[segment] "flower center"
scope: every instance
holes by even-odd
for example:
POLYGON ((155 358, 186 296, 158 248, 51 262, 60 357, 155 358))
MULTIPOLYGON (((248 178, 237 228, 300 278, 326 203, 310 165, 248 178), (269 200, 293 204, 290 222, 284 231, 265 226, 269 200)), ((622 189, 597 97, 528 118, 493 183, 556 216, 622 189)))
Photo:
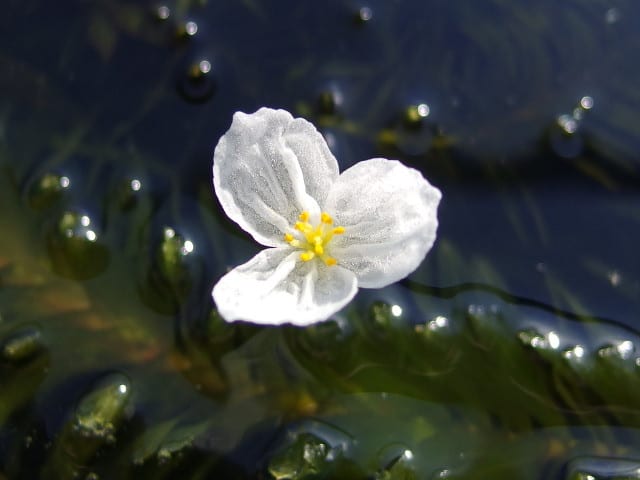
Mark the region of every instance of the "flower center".
POLYGON ((336 264, 337 260, 326 253, 326 247, 334 235, 344 234, 344 227, 338 226, 333 226, 333 220, 331 216, 325 212, 322 212, 319 225, 315 226, 309 223, 310 215, 308 211, 303 211, 299 216, 299 221, 293 226, 294 232, 284 234, 285 241, 294 247, 304 250, 300 255, 300 259, 306 262, 318 257, 328 266, 332 266, 336 264))

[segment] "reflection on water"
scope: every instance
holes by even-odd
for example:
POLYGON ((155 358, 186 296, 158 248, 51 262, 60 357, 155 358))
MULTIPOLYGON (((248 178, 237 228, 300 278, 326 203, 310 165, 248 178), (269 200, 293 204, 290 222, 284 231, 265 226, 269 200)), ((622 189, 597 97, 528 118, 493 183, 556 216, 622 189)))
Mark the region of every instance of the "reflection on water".
POLYGON ((633 477, 638 461, 640 258, 636 254, 640 224, 636 151, 640 150, 640 66, 631 60, 640 47, 635 20, 640 12, 633 0, 443 2, 431 1, 309 2, 171 2, 145 5, 133 2, 53 3, 36 0, 6 4, 0 23, 0 203, 0 478, 406 478, 604 479, 633 477), (221 214, 211 189, 211 150, 237 110, 250 111, 266 105, 296 112, 317 124, 344 169, 364 158, 387 155, 419 169, 444 192, 438 242, 422 266, 409 279, 379 291, 364 290, 330 322, 303 329, 224 324, 213 308, 209 291, 220 276, 259 249, 221 214))

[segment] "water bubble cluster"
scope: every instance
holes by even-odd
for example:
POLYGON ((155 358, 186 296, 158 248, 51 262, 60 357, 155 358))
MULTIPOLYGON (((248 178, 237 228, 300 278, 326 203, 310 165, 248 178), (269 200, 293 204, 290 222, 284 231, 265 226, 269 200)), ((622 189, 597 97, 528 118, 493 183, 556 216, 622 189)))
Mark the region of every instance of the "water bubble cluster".
POLYGON ((585 114, 591 110, 594 105, 594 99, 590 96, 583 96, 577 103, 570 114, 562 114, 557 117, 556 122, 556 129, 552 129, 550 140, 552 149, 561 157, 569 158, 573 158, 579 155, 582 151, 583 145, 583 141, 581 137, 577 135, 584 120, 585 114))
POLYGON ((618 357, 621 359, 630 359, 635 351, 634 343, 629 340, 625 340, 616 344, 608 345, 599 348, 597 353, 600 357, 604 358, 611 357, 618 357))

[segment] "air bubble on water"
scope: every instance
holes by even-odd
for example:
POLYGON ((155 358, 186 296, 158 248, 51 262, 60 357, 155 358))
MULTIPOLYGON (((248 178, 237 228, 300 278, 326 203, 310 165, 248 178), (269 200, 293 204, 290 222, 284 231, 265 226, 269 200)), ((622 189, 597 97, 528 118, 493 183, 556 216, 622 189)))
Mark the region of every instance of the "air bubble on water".
POLYGON ((201 60, 198 64, 199 71, 203 74, 208 74, 211 70, 211 63, 207 60, 201 60))
POLYGON ((202 103, 209 99, 216 91, 216 81, 214 65, 208 58, 197 58, 183 68, 185 68, 184 74, 180 76, 177 85, 178 91, 183 98, 188 101, 194 103, 202 103))
POLYGON ((593 98, 590 96, 585 96, 581 98, 580 102, 580 106, 585 110, 589 110, 593 108, 594 102, 593 98))
POLYGON ((545 348, 547 345, 547 343, 544 336, 537 331, 533 329, 525 329, 527 330, 522 330, 517 333, 517 337, 521 342, 522 344, 536 348, 545 348))
POLYGON ((446 317, 442 316, 438 315, 440 316, 437 316, 432 320, 428 322, 427 327, 429 330, 433 331, 444 328, 448 326, 448 320, 446 317))
POLYGON ((197 32, 198 30, 198 25, 193 21, 188 21, 184 26, 185 33, 190 36, 194 36, 197 32))
POLYGON ((583 346, 581 345, 575 345, 575 346, 567 349, 563 352, 563 356, 567 359, 570 360, 575 359, 579 359, 583 358, 585 354, 585 350, 583 346))
POLYGON ((434 474, 432 477, 434 480, 439 479, 446 479, 450 477, 451 473, 452 472, 448 469, 442 469, 434 474))
POLYGON ((635 347, 632 341, 629 340, 625 340, 614 344, 609 344, 602 347, 598 349, 597 353, 600 358, 606 358, 617 357, 624 360, 631 358, 635 351, 635 347))
POLYGON ((557 119, 557 123, 564 132, 568 134, 572 134, 575 133, 578 127, 578 123, 574 116, 566 114, 562 114, 557 119))
POLYGON ((578 121, 582 120, 584 115, 584 110, 581 108, 577 107, 573 109, 572 116, 574 120, 578 121))
POLYGON ((619 10, 616 8, 611 8, 606 11, 605 16, 605 22, 610 25, 615 23, 619 20, 620 16, 619 10))
POLYGON ((620 357, 624 359, 630 358, 632 354, 633 354, 635 350, 633 342, 626 340, 621 342, 616 345, 616 350, 620 357))
POLYGON ((619 286, 620 282, 621 282, 622 278, 621 274, 616 270, 611 270, 613 271, 608 272, 607 277, 611 286, 615 287, 619 286))
POLYGON ((164 20, 168 19, 171 13, 169 7, 165 5, 162 5, 157 7, 156 12, 156 17, 160 20, 164 20))
POLYGON ((417 105, 416 111, 421 118, 425 118, 429 115, 430 111, 430 109, 428 105, 424 103, 420 103, 422 104, 417 105))
POLYGON ((358 9, 357 18, 361 23, 365 23, 369 21, 373 18, 373 12, 371 8, 366 6, 364 6, 358 9))
POLYGON ((188 255, 194 251, 195 247, 192 241, 188 240, 185 240, 183 244, 180 248, 181 254, 184 256, 188 255))
POLYGON ((483 305, 471 304, 467 306, 467 313, 473 316, 481 316, 485 314, 485 308, 483 305))
POLYGON ((555 349, 554 350, 558 348, 560 344, 560 338, 555 332, 551 331, 547 333, 547 343, 551 349, 555 349))

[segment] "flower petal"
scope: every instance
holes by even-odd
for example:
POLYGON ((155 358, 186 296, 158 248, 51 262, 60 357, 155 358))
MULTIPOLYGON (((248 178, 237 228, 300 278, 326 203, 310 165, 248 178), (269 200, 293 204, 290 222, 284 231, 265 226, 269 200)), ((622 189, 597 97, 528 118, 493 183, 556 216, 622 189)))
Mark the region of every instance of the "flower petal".
POLYGON ((312 124, 301 118, 294 119, 287 111, 263 108, 252 114, 236 113, 230 128, 221 138, 215 150, 213 164, 213 180, 216 194, 226 214, 264 246, 281 246, 285 244, 282 236, 296 220, 301 211, 306 210, 315 215, 319 214, 319 204, 323 203, 332 184, 338 176, 338 166, 323 137, 312 124))
POLYGON ((221 278, 213 289, 212 295, 220 314, 228 321, 244 320, 255 323, 277 325, 284 323, 290 323, 302 326, 325 320, 346 305, 357 292, 357 280, 353 273, 338 266, 328 267, 317 261, 303 262, 299 259, 299 252, 288 248, 275 248, 263 250, 246 263, 237 267, 221 278))
POLYGON ((380 288, 405 277, 419 266, 435 240, 437 227, 437 209, 441 196, 440 191, 429 184, 417 170, 406 167, 399 162, 377 158, 358 163, 342 173, 332 188, 324 206, 325 210, 334 216, 336 224, 345 227, 345 233, 332 239, 330 254, 337 259, 338 264, 356 273, 359 286, 367 288, 380 288))

